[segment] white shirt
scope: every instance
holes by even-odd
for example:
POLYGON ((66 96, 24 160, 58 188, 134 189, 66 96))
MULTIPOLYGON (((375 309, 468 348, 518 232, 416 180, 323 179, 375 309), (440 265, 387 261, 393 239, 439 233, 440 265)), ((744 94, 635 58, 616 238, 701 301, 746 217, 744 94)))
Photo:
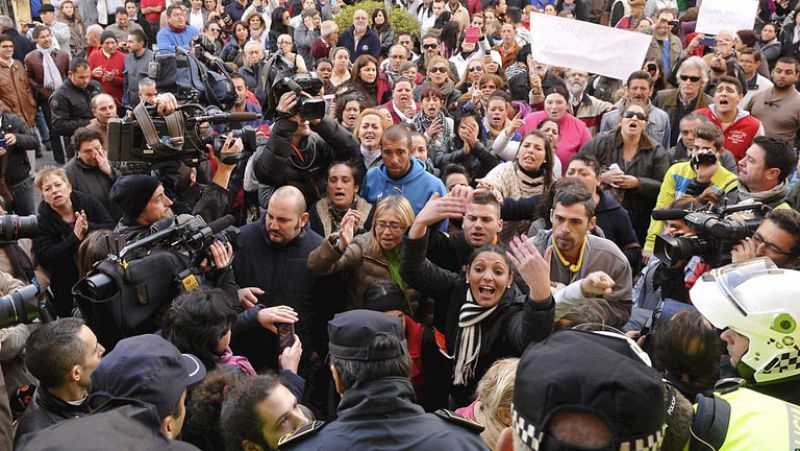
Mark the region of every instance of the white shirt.
POLYGON ((757 89, 749 89, 743 98, 742 102, 740 103, 742 106, 747 105, 750 99, 756 94, 763 91, 773 87, 773 83, 769 79, 765 77, 760 74, 756 73, 756 79, 757 89))
POLYGON ((198 30, 202 30, 204 26, 204 21, 203 17, 202 10, 197 11, 197 13, 190 10, 189 17, 189 25, 190 25, 198 30))

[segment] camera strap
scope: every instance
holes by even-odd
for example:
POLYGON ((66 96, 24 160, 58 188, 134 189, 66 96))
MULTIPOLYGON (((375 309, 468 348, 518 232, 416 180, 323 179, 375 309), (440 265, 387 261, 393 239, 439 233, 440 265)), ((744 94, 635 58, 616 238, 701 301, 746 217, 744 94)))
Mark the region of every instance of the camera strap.
MULTIPOLYGON (((159 138, 158 133, 144 102, 140 102, 133 110, 134 116, 137 120, 147 143, 150 148, 157 149, 164 144, 159 138)), ((169 146, 179 150, 183 147, 185 131, 184 121, 182 113, 177 111, 165 117, 164 118, 170 137, 170 142, 169 146)))

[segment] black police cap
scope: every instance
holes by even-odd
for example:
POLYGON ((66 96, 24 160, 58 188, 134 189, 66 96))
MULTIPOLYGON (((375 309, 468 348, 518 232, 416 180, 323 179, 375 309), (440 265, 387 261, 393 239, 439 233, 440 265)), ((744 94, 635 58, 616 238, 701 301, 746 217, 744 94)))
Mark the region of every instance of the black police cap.
POLYGON ((373 361, 386 360, 398 357, 406 353, 406 344, 404 336, 404 327, 399 317, 380 312, 365 310, 353 310, 336 315, 328 324, 329 340, 329 354, 336 358, 348 360, 373 361), (371 350, 370 347, 374 339, 380 336, 392 337, 396 339, 396 345, 387 349, 371 350))

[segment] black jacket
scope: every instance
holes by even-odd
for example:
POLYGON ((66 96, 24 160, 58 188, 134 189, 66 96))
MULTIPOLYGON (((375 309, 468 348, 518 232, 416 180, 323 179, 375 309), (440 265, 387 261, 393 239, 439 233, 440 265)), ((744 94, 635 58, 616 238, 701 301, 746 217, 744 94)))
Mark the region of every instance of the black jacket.
POLYGON ((451 137, 445 140, 446 144, 443 149, 435 149, 431 157, 435 166, 443 171, 447 165, 455 163, 463 165, 468 171, 470 176, 470 180, 485 177, 489 171, 500 163, 500 160, 493 154, 478 140, 468 154, 464 154, 464 142, 458 137, 451 137))
MULTIPOLYGON (((323 237, 305 228, 295 239, 283 245, 273 244, 268 237, 264 219, 240 228, 241 246, 233 263, 233 267, 237 284, 242 287, 259 287, 266 293, 259 298, 259 303, 270 307, 285 305, 292 307, 298 314, 300 321, 295 324, 295 332, 303 343, 305 352, 313 349, 312 328, 314 317, 313 302, 328 302, 316 289, 316 278, 306 266, 308 255, 321 244, 323 237)), ((235 354, 246 356, 257 370, 277 367, 277 343, 275 335, 263 329, 253 329, 232 337, 231 346, 235 354)))
POLYGON ((274 124, 271 136, 255 155, 253 165, 254 173, 260 183, 276 187, 290 185, 297 187, 304 195, 307 206, 311 206, 325 193, 328 167, 335 161, 351 161, 356 164, 363 159, 360 156, 360 145, 353 135, 332 119, 324 118, 319 124, 313 127, 314 134, 302 140, 299 147, 300 157, 293 148, 291 143, 292 137, 298 125, 290 119, 278 119, 274 124))
POLYGON ((110 200, 109 195, 112 186, 117 178, 118 172, 112 168, 112 176, 109 176, 101 171, 97 166, 93 167, 86 165, 77 155, 66 163, 63 167, 71 184, 73 189, 85 194, 91 195, 102 204, 111 215, 113 220, 119 220, 123 214, 122 210, 114 203, 110 200))
MULTIPOLYGON (((54 295, 54 303, 59 317, 71 316, 73 304, 71 288, 79 279, 75 258, 80 242, 69 225, 62 220, 59 214, 46 203, 41 201, 38 210, 38 234, 33 243, 33 251, 39 263, 50 272, 51 287, 54 295)), ((110 215, 99 201, 88 195, 73 190, 71 199, 75 212, 85 211, 89 222, 89 232, 99 229, 110 229, 114 227, 114 222, 110 215)))
POLYGON ((21 183, 28 179, 30 172, 31 166, 27 156, 26 150, 39 148, 39 140, 34 131, 21 119, 17 116, 7 112, 2 112, 0 119, 2 123, 0 126, 0 136, 10 133, 15 135, 17 140, 16 144, 8 148, 8 162, 7 169, 4 175, 6 184, 10 187, 21 183))
POLYGON ((430 451, 454 450, 467 451, 488 449, 478 434, 480 427, 463 422, 445 420, 446 415, 427 413, 416 403, 411 382, 406 378, 392 377, 371 381, 352 388, 343 394, 338 410, 337 421, 316 426, 313 432, 296 438, 279 446, 279 450, 343 450, 348 449, 357 450, 366 449, 382 451, 387 450, 401 450, 430 451))
POLYGON ((32 401, 26 409, 19 422, 15 436, 15 448, 23 436, 46 428, 68 419, 81 417, 89 413, 89 406, 85 399, 80 405, 75 405, 68 403, 53 395, 47 390, 41 386, 37 388, 32 401))
MULTIPOLYGON (((480 352, 473 377, 466 385, 452 386, 450 392, 455 404, 461 406, 468 405, 473 399, 477 383, 495 361, 507 357, 519 357, 529 343, 543 340, 552 332, 555 312, 553 299, 546 303, 534 303, 515 289, 507 289, 500 300, 495 311, 480 323, 482 332, 480 352)), ((434 323, 445 334, 448 354, 455 355, 460 328, 458 324, 460 310, 466 299, 466 295, 469 285, 465 283, 465 272, 457 273, 443 269, 426 260, 424 254, 428 242, 427 237, 415 240, 404 238, 401 259, 400 272, 403 279, 410 285, 425 287, 425 293, 435 300, 434 323)))
POLYGON ((71 137, 78 128, 88 125, 94 117, 91 111, 90 99, 97 94, 104 92, 102 86, 95 80, 91 80, 85 89, 78 88, 68 78, 52 95, 49 101, 52 117, 52 126, 49 132, 58 136, 71 137))
POLYGON ((198 450, 193 445, 177 440, 168 440, 161 431, 159 418, 154 406, 133 400, 126 400, 126 405, 112 404, 74 421, 66 421, 49 428, 27 436, 24 441, 17 449, 28 451, 63 449, 98 450, 168 450, 198 450))

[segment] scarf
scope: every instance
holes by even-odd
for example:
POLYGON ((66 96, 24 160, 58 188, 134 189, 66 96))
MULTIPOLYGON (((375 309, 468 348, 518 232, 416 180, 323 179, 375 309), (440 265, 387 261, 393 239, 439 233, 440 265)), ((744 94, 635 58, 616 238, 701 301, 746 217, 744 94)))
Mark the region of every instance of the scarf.
POLYGON ((55 91, 63 82, 62 77, 52 57, 52 53, 57 50, 53 47, 46 49, 43 48, 37 44, 36 49, 42 54, 44 77, 44 86, 55 91))
POLYGON ((186 31, 187 27, 185 26, 182 28, 175 27, 175 26, 170 23, 167 23, 167 24, 170 29, 171 30, 176 33, 182 33, 186 31))
POLYGON ((749 191, 747 187, 739 183, 737 188, 742 201, 759 202, 766 204, 770 202, 771 200, 785 197, 788 191, 787 183, 785 179, 783 182, 768 190, 754 193, 749 191))
POLYGON ((341 222, 344 216, 348 210, 340 210, 335 207, 330 201, 328 209, 331 219, 331 230, 334 231, 339 230, 341 222))
POLYGON ((234 356, 230 347, 226 347, 226 348, 221 357, 219 363, 224 364, 230 365, 235 367, 247 375, 255 376, 256 372, 247 358, 242 356, 234 356))
POLYGON ((459 316, 459 332, 455 357, 455 363, 453 385, 467 385, 474 375, 475 367, 480 351, 482 335, 480 322, 491 315, 496 310, 497 305, 487 309, 475 303, 469 287, 467 287, 466 302, 461 306, 459 316))
MULTIPOLYGON (((443 145, 445 138, 449 138, 453 133, 445 115, 441 110, 437 117, 441 119, 443 126, 443 130, 436 137, 429 140, 429 147, 440 147, 443 145)), ((429 118, 424 112, 420 112, 414 117, 413 122, 414 128, 421 133, 425 133, 435 118, 429 118)))
MULTIPOLYGON (((395 112, 401 120, 401 122, 409 122, 413 121, 413 117, 409 118, 404 113, 398 106, 395 102, 396 101, 392 100, 392 108, 393 108, 395 112)), ((416 105, 413 99, 412 100, 412 104, 411 104, 414 111, 418 110, 417 109, 416 105)))
POLYGON ((379 149, 373 151, 367 150, 361 145, 360 152, 363 158, 364 163, 367 169, 371 168, 373 163, 379 158, 381 154, 381 150, 379 149))
POLYGON ((455 88, 454 82, 449 77, 439 88, 442 93, 444 100, 444 108, 446 108, 449 97, 454 92, 455 88))
POLYGON ((405 283, 400 274, 400 252, 401 246, 395 247, 397 248, 382 251, 387 261, 389 268, 392 280, 397 283, 401 290, 405 291, 405 283))

